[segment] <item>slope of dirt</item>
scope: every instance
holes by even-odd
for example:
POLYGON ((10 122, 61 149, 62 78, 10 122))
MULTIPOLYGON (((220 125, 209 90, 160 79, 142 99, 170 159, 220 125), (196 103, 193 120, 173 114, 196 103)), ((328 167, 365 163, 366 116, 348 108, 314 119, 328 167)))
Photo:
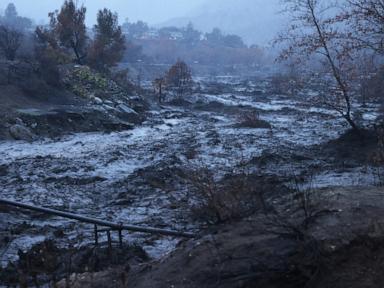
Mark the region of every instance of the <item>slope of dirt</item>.
POLYGON ((338 210, 337 214, 325 216, 310 230, 321 248, 322 252, 320 260, 316 260, 312 251, 302 243, 267 233, 260 229, 261 218, 222 226, 212 231, 206 236, 194 242, 185 243, 167 258, 146 268, 131 279, 131 284, 126 287, 269 287, 289 288, 308 287, 383 287, 384 283, 382 268, 384 262, 383 227, 384 206, 382 200, 384 196, 382 188, 340 188, 336 189, 321 190, 328 196, 336 195, 331 206, 338 210))
POLYGON ((384 264, 384 245, 383 247, 384 238, 372 238, 365 236, 363 237, 359 237, 335 253, 324 263, 324 267, 322 273, 315 279, 319 282, 312 281, 314 288, 332 287, 365 288, 381 288, 384 284, 384 275, 382 272, 382 268, 384 264))
POLYGON ((337 288, 353 287, 378 288, 384 285, 382 270, 384 263, 384 221, 384 205, 382 200, 384 193, 382 188, 351 187, 318 190, 328 199, 333 199, 328 205, 334 212, 326 215, 318 220, 310 229, 311 240, 305 241, 283 236, 279 233, 270 233, 269 227, 265 226, 265 216, 259 215, 238 222, 219 225, 204 232, 199 239, 183 242, 169 255, 157 261, 144 263, 134 267, 128 272, 120 268, 90 275, 85 273, 81 279, 75 283, 73 287, 109 287, 97 284, 115 281, 113 287, 158 287, 206 288, 215 287, 231 287, 296 288, 305 287, 324 288, 328 287, 337 288), (125 282, 120 281, 116 275, 121 275, 124 273, 125 282))
POLYGON ((46 83, 30 64, 19 62, 0 62, 0 69, 7 71, 11 68, 12 74, 6 80, 3 74, 0 78, 0 114, 2 118, 0 124, 0 140, 10 139, 23 140, 31 140, 25 138, 52 137, 75 132, 112 131, 118 131, 130 129, 132 125, 140 123, 145 119, 144 113, 147 105, 141 97, 130 95, 128 90, 113 81, 95 73, 85 66, 63 67, 63 74, 61 78, 61 83, 54 86, 46 83), (24 137, 12 133, 12 126, 27 132, 23 134, 33 135, 33 137, 24 137))

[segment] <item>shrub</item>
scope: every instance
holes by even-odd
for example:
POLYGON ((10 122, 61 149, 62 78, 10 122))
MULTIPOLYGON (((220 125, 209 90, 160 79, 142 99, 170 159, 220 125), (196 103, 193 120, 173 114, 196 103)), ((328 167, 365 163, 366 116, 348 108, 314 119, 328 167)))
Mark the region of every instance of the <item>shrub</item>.
POLYGON ((291 96, 296 96, 296 95, 303 87, 303 81, 297 74, 292 72, 289 72, 285 74, 276 74, 272 76, 271 80, 272 92, 278 94, 283 94, 291 96))
POLYGON ((260 119, 259 113, 256 111, 249 111, 240 115, 238 120, 239 122, 237 126, 239 127, 250 128, 261 128, 270 129, 272 128, 270 124, 269 123, 265 121, 260 119))
POLYGON ((288 189, 286 194, 281 194, 282 196, 267 202, 268 208, 266 227, 267 230, 275 234, 303 241, 310 238, 309 230, 318 218, 325 215, 334 212, 327 208, 325 198, 309 184, 305 185, 299 181, 297 177, 293 177, 293 185, 288 189))
POLYGON ((196 216, 209 222, 218 223, 246 217, 258 211, 267 208, 264 204, 264 193, 274 189, 268 179, 260 178, 254 175, 249 174, 241 168, 242 171, 229 171, 227 175, 221 180, 216 180, 212 171, 205 167, 200 167, 184 173, 188 176, 188 181, 194 189, 193 189, 197 196, 197 203, 194 208, 194 212, 196 216))
POLYGON ((113 81, 118 85, 129 91, 133 91, 135 89, 135 85, 130 81, 128 76, 129 70, 127 69, 122 69, 124 70, 113 71, 110 76, 113 81))

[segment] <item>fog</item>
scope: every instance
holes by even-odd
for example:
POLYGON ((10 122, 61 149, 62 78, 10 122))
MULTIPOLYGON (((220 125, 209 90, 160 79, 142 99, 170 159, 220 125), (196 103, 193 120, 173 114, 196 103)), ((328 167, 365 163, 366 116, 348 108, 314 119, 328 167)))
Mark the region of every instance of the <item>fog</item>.
MULTIPOLYGON (((175 26, 180 27, 192 22, 196 28, 204 32, 210 31, 217 26, 226 33, 231 33, 239 35, 245 40, 247 44, 259 44, 264 45, 269 43, 276 33, 281 27, 281 18, 278 14, 279 9, 278 0, 196 0, 192 1, 186 0, 94 0, 78 0, 79 3, 83 3, 87 8, 87 25, 91 26, 95 23, 96 15, 98 10, 105 7, 118 12, 121 22, 127 19, 131 22, 142 20, 153 26, 159 27, 164 26, 175 26)), ((24 0, 12 0, 17 8, 20 15, 34 19, 37 24, 47 23, 48 18, 48 13, 59 8, 64 0, 40 0, 36 1, 24 0)), ((5 9, 10 0, 0 0, 0 12, 5 9)))
MULTIPOLYGON (((151 24, 155 24, 163 22, 171 18, 183 16, 207 0, 130 0, 80 0, 79 3, 84 3, 88 9, 87 18, 88 25, 92 25, 95 21, 95 16, 98 9, 106 7, 118 12, 121 19, 129 18, 130 21, 143 20, 151 24)), ((36 1, 26 0, 0 0, 0 11, 3 11, 9 2, 13 2, 16 6, 20 15, 29 17, 35 19, 39 23, 46 21, 48 13, 60 7, 64 0, 40 0, 36 1)))
POLYGON ((284 21, 283 15, 280 12, 282 8, 280 4, 279 0, 214 0, 210 0, 195 8, 185 16, 174 18, 162 25, 181 26, 185 26, 188 22, 192 22, 197 29, 206 32, 210 32, 213 28, 218 27, 226 33, 231 33, 241 36, 247 44, 251 44, 268 45, 275 36, 278 31, 282 29, 284 21))

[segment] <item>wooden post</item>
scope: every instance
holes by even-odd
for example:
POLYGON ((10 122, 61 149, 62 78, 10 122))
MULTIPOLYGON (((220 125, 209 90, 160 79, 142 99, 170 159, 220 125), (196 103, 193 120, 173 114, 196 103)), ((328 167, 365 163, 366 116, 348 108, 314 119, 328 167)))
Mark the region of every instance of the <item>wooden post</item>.
POLYGON ((123 245, 123 244, 122 229, 120 229, 118 230, 119 238, 119 243, 121 249, 123 245))
POLYGON ((94 226, 94 234, 95 242, 95 246, 98 246, 98 228, 96 224, 94 226))
POLYGON ((110 251, 111 249, 112 251, 112 242, 110 230, 107 230, 108 245, 110 251))

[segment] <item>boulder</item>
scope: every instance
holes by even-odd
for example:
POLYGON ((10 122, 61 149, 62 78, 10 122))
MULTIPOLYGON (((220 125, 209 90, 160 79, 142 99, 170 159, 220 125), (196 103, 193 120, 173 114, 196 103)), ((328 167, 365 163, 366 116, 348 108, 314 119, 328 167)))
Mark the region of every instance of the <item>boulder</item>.
POLYGON ((9 133, 15 140, 32 141, 33 141, 35 137, 31 130, 25 126, 21 124, 14 124, 16 125, 12 125, 9 129, 9 133))
POLYGON ((124 104, 120 104, 118 107, 122 113, 123 112, 129 114, 133 114, 137 115, 138 113, 136 111, 124 104))

